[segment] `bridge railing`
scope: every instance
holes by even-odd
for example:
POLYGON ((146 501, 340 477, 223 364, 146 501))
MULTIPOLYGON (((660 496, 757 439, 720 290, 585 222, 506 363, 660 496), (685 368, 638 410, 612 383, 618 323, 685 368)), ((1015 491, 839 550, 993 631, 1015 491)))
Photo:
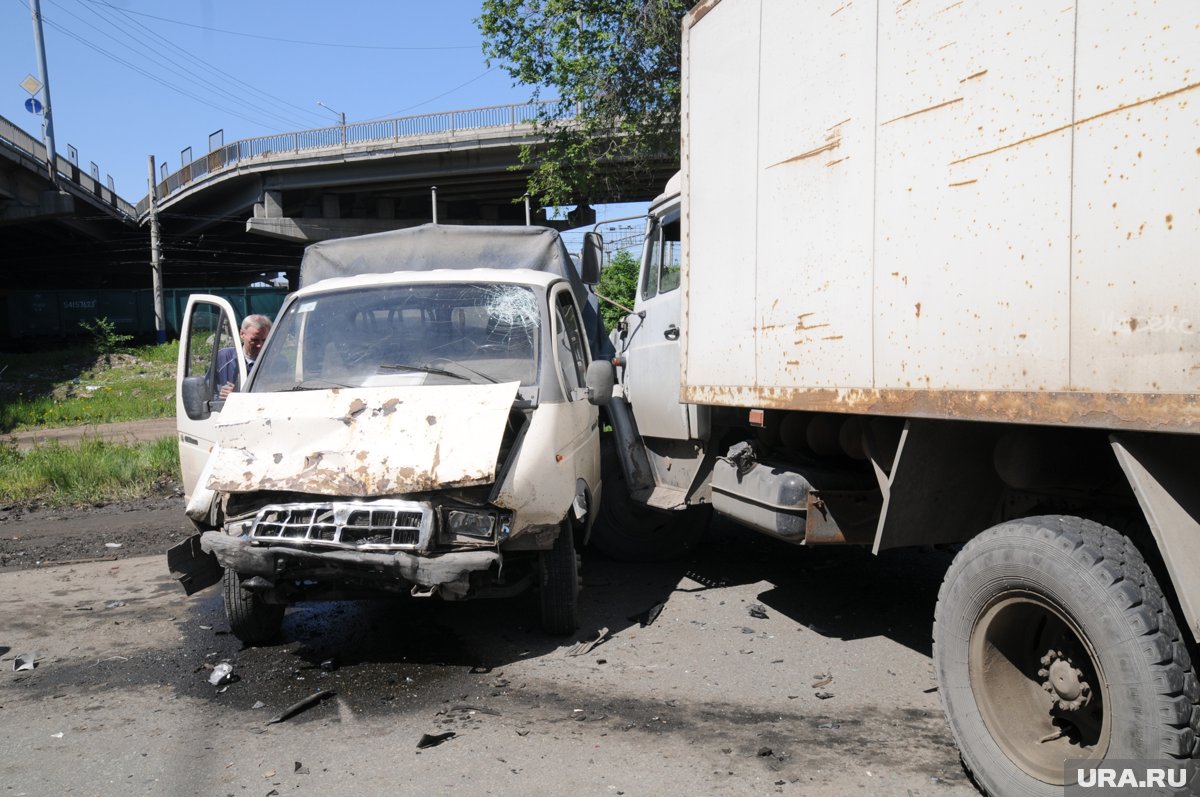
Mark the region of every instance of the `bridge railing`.
MULTIPOLYGON (((135 212, 134 206, 75 164, 56 153, 56 165, 58 174, 93 196, 100 201, 112 207, 124 216, 132 218, 135 212)), ((47 157, 47 151, 45 145, 5 118, 0 117, 0 139, 34 159, 44 164, 47 157)))
MULTIPOLYGON (((572 109, 563 107, 557 99, 392 118, 242 139, 216 149, 187 164, 157 185, 157 196, 162 199, 204 176, 214 174, 251 160, 381 143, 396 142, 406 138, 528 126, 547 112, 567 119, 574 114, 572 109)), ((149 210, 149 197, 144 197, 135 208, 139 218, 149 210)))

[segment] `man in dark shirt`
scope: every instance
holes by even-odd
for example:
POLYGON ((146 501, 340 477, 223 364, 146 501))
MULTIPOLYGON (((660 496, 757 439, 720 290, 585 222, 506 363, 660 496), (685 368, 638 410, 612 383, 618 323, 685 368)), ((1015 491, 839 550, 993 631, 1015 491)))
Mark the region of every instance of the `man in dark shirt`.
MULTIPOLYGON (((270 330, 271 320, 264 315, 254 314, 246 317, 239 326, 247 374, 256 362, 270 330)), ((223 400, 227 398, 228 394, 239 388, 239 380, 236 349, 232 346, 218 350, 216 359, 217 369, 217 398, 223 400)))

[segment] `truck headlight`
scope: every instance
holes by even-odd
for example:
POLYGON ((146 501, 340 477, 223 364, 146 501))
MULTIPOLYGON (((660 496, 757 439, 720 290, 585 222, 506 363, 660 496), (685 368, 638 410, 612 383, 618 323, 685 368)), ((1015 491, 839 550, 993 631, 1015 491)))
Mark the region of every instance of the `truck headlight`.
POLYGON ((225 533, 229 535, 239 537, 246 536, 250 531, 254 522, 253 518, 229 522, 225 528, 225 533))
POLYGON ((445 512, 441 535, 441 541, 445 543, 464 542, 494 542, 495 536, 496 516, 492 513, 477 512, 454 509, 445 512))

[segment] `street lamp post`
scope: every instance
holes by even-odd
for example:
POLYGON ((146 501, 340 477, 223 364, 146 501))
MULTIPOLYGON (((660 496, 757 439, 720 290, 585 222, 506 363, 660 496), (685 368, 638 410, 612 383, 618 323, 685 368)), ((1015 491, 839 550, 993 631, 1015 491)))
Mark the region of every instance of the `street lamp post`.
POLYGON ((321 101, 317 101, 317 105, 333 113, 339 117, 339 123, 341 130, 341 142, 344 146, 346 143, 346 124, 345 113, 334 110, 321 101))

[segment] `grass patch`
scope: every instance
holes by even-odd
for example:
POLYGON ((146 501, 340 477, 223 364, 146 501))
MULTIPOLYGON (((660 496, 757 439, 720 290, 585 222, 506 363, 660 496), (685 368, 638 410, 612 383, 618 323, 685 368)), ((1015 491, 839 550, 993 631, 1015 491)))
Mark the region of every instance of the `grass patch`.
POLYGON ((86 348, 28 354, 0 354, 0 433, 22 430, 168 417, 174 415, 175 370, 178 353, 178 340, 166 344, 135 347, 112 355, 107 359, 86 348))
POLYGON ((115 443, 96 438, 86 438, 77 445, 66 446, 55 443, 36 447, 27 451, 18 451, 15 445, 0 445, 0 503, 35 501, 56 506, 89 504, 137 499, 161 492, 165 485, 180 480, 177 438, 169 437, 155 441, 132 444, 115 443))

